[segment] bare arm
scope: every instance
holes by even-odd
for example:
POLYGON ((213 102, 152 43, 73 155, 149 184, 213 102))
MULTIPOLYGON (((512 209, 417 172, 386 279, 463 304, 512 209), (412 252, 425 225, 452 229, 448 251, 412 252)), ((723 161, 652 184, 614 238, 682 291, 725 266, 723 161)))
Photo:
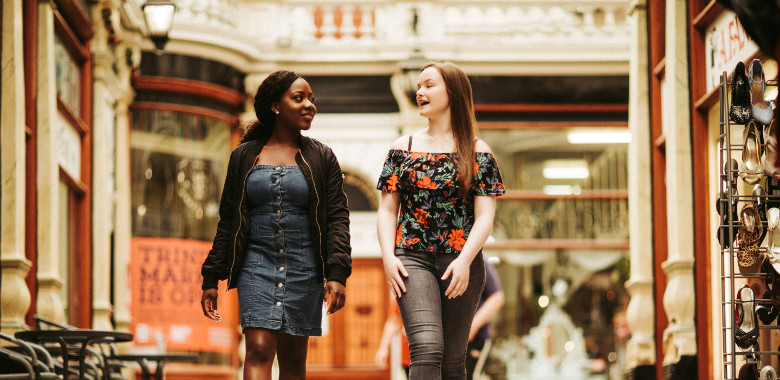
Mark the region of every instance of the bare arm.
POLYGON ((401 329, 400 327, 401 323, 397 315, 393 314, 390 314, 387 319, 384 325, 383 332, 375 358, 375 363, 379 366, 384 368, 386 364, 392 339, 401 329))
POLYGON ((503 305, 505 301, 505 299, 503 291, 499 291, 490 295, 477 310, 472 323, 469 335, 469 341, 473 340, 473 339, 480 328, 492 320, 493 317, 503 305))
POLYGON ((398 258, 394 254, 395 242, 395 232, 398 219, 398 213, 400 202, 400 193, 396 192, 393 193, 381 192, 380 203, 377 214, 377 233, 384 266, 386 278, 390 290, 395 297, 399 298, 406 290, 401 276, 406 277, 408 274, 398 258))

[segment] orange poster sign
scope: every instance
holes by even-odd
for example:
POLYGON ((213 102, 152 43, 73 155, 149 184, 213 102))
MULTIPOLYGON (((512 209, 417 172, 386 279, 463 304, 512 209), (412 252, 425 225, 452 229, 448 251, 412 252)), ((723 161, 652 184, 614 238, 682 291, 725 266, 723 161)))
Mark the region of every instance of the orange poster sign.
POLYGON ((138 346, 162 345, 169 350, 203 351, 208 352, 234 352, 238 345, 238 316, 237 297, 235 292, 225 292, 226 282, 220 281, 218 307, 223 320, 218 323, 204 317, 200 304, 202 278, 200 274, 201 266, 208 253, 212 243, 192 240, 134 237, 131 244, 131 259, 129 268, 131 292, 131 310, 133 322, 134 343, 138 346))

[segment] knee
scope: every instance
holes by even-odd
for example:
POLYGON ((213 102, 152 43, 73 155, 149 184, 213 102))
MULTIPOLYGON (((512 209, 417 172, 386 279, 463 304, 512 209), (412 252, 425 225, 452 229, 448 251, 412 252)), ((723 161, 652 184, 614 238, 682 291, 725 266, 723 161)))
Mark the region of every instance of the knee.
POLYGON ((465 360, 465 355, 464 358, 447 361, 445 360, 442 364, 442 379, 461 379, 465 378, 466 373, 465 360))
POLYGON ((279 367, 286 372, 294 373, 298 373, 305 370, 306 366, 306 354, 305 352, 301 355, 279 355, 278 362, 279 367))
POLYGON ((409 341, 410 357, 417 362, 430 362, 441 363, 443 355, 443 340, 441 336, 437 334, 419 334, 415 337, 414 342, 409 341))
POLYGON ((273 362, 275 355, 275 348, 271 341, 260 338, 246 340, 246 353, 245 362, 252 364, 259 364, 273 362))

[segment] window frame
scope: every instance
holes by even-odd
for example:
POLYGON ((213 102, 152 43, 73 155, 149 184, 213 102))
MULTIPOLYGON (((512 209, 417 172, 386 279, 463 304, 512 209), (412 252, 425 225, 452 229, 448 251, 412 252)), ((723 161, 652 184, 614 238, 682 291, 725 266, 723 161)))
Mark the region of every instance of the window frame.
POLYGON ((57 111, 63 116, 63 120, 80 135, 80 179, 73 178, 61 165, 59 169, 59 178, 69 189, 69 234, 69 245, 66 249, 69 257, 68 280, 68 323, 80 327, 90 327, 92 316, 92 274, 91 209, 92 163, 91 150, 92 100, 92 59, 89 48, 90 40, 93 34, 91 24, 79 5, 71 0, 56 0, 54 11, 54 32, 68 51, 74 62, 80 67, 79 74, 80 89, 79 110, 72 110, 56 92, 57 104, 57 111))

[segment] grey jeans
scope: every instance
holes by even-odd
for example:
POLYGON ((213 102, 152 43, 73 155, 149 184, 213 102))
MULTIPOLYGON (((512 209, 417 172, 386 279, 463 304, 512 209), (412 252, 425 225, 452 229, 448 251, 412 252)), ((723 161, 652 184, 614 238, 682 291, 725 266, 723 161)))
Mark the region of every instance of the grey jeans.
POLYGON ((451 280, 451 276, 444 280, 440 280, 448 266, 458 256, 450 254, 444 255, 396 249, 395 254, 401 260, 409 275, 403 280, 407 291, 397 300, 408 339, 411 359, 409 380, 466 379, 465 360, 469 331, 485 281, 485 270, 481 251, 473 260, 470 267, 469 285, 463 294, 450 300, 444 294, 451 280))

